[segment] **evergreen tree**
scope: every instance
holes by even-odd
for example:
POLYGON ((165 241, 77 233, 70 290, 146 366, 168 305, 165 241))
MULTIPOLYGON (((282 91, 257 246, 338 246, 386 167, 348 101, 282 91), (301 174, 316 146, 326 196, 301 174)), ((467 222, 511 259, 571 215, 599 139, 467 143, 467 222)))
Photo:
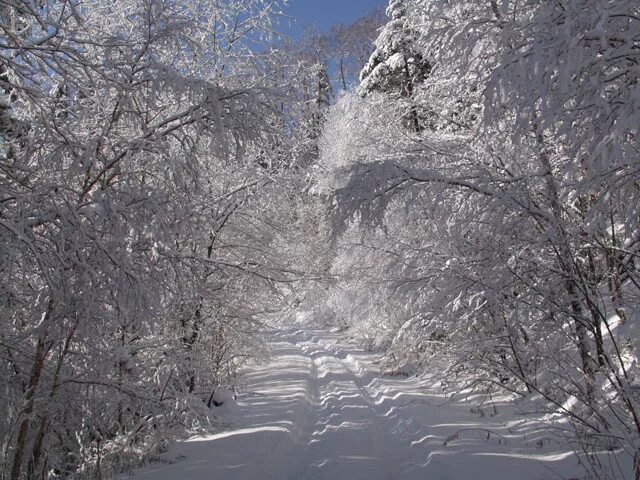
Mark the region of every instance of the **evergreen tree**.
MULTIPOLYGON (((358 91, 362 97, 374 92, 380 92, 390 94, 398 94, 404 98, 413 98, 417 84, 421 84, 431 71, 431 64, 424 56, 417 42, 419 33, 410 25, 408 7, 410 3, 405 0, 391 0, 386 12, 390 20, 384 27, 374 43, 376 48, 360 75, 361 84, 358 91)), ((418 113, 415 104, 411 102, 409 117, 410 128, 416 131, 421 131, 418 113)))
MULTIPOLYGON (((316 143, 321 133, 327 110, 331 104, 332 90, 330 81, 326 65, 318 63, 312 66, 311 83, 311 91, 309 91, 310 100, 308 101, 309 109, 305 123, 305 132, 308 139, 316 143)), ((315 147, 317 151, 317 144, 315 147)))
POLYGON ((317 141, 321 134, 327 110, 332 103, 333 94, 331 81, 328 70, 332 55, 329 37, 314 28, 309 28, 299 47, 299 53, 302 70, 301 81, 302 99, 303 103, 301 129, 304 142, 308 144, 309 149, 315 160, 318 154, 317 141))

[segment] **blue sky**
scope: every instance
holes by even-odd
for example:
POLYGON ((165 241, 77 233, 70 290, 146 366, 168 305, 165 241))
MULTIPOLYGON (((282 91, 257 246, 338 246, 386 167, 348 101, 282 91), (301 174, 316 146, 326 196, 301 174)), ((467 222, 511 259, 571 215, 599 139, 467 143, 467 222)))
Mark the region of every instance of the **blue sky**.
POLYGON ((294 16, 296 20, 287 33, 285 28, 285 32, 293 37, 297 37, 306 25, 316 24, 322 31, 326 31, 333 25, 337 23, 349 24, 358 18, 378 7, 386 7, 388 4, 388 0, 289 0, 289 5, 284 11, 289 15, 294 16))

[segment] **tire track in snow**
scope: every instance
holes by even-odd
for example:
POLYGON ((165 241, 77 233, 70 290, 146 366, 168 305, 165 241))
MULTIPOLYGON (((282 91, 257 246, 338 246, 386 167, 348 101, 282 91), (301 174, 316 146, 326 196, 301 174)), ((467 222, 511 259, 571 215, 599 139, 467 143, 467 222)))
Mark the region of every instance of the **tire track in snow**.
MULTIPOLYGON (((508 450, 500 445, 489 444, 486 439, 452 436, 457 431, 471 427, 503 428, 504 435, 516 441, 518 433, 511 433, 501 419, 479 419, 469 412, 469 405, 461 403, 447 404, 431 378, 402 378, 381 376, 376 365, 379 356, 360 349, 337 334, 322 330, 293 329, 274 332, 271 340, 272 356, 267 363, 249 365, 245 371, 246 390, 237 404, 229 402, 218 410, 232 426, 232 430, 195 438, 176 444, 165 457, 168 463, 151 465, 134 475, 136 480, 209 480, 213 478, 240 480, 408 480, 443 479, 511 480, 520 476, 524 461, 530 474, 528 480, 548 478, 548 465, 538 465, 541 452, 529 449, 508 450), (445 446, 443 440, 455 438, 445 446)), ((550 456, 549 463, 566 457, 550 456)), ((123 474, 120 479, 132 478, 123 474)))
POLYGON ((311 445, 316 451, 316 462, 310 465, 318 470, 317 475, 310 469, 308 478, 331 478, 332 472, 343 474, 347 474, 348 478, 379 479, 395 478, 392 472, 397 455, 390 454, 396 451, 391 432, 384 416, 377 409, 376 400, 362 381, 362 377, 345 359, 348 355, 319 340, 316 335, 307 335, 305 342, 300 345, 302 350, 313 362, 317 362, 322 375, 318 375, 319 388, 324 391, 317 406, 318 420, 311 445), (342 451, 342 455, 335 455, 336 451, 342 451))

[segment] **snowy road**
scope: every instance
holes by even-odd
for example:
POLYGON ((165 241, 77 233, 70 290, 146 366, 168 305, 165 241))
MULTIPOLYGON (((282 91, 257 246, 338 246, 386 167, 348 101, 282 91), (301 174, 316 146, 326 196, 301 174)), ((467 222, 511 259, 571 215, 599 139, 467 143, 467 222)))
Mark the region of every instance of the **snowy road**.
POLYGON ((241 480, 273 479, 284 480, 384 480, 473 480, 550 479, 576 471, 575 459, 559 447, 549 435, 539 431, 536 424, 518 418, 508 406, 496 403, 474 408, 467 402, 450 402, 425 378, 381 377, 377 368, 378 356, 364 351, 333 333, 323 330, 295 329, 275 333, 271 340, 272 358, 268 364, 251 366, 246 373, 246 386, 236 405, 224 408, 233 425, 233 430, 180 443, 168 453, 169 464, 153 464, 133 477, 137 480, 207 480, 218 479, 241 480))

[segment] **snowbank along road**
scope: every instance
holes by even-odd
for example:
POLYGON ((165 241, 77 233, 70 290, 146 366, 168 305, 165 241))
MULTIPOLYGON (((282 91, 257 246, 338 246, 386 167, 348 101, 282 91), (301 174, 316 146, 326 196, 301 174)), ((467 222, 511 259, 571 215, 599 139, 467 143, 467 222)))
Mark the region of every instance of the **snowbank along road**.
POLYGON ((378 368, 379 356, 362 350, 336 333, 315 329, 294 329, 274 333, 271 340, 272 358, 268 363, 250 367, 246 370, 243 390, 237 402, 220 408, 233 429, 213 435, 194 438, 176 445, 167 454, 167 463, 152 464, 132 477, 138 480, 255 480, 259 479, 298 480, 397 480, 492 480, 569 478, 579 473, 576 457, 562 447, 549 431, 540 429, 540 424, 519 415, 507 403, 487 402, 482 406, 458 399, 447 399, 438 384, 428 377, 381 376, 378 368))

